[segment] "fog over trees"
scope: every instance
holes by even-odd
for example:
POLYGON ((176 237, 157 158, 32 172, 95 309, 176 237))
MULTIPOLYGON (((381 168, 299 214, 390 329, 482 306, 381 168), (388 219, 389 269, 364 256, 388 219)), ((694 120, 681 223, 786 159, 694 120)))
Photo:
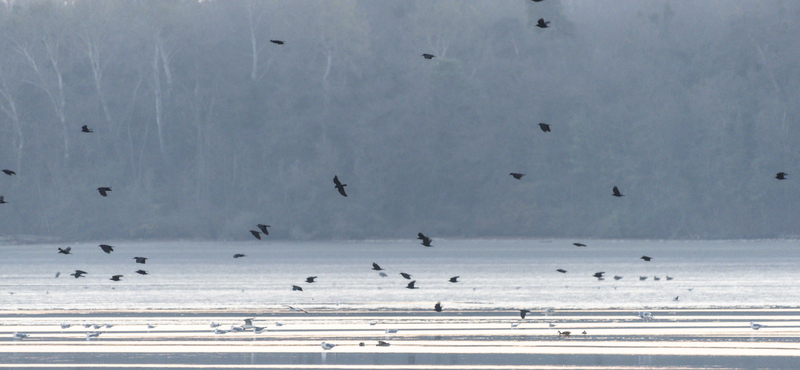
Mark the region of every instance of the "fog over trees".
POLYGON ((798 236, 800 108, 800 1, 560 0, 473 0, 179 1, 108 0, 18 1, 0 2, 0 168, 16 171, 16 176, 0 175, 0 237, 8 239, 43 237, 64 240, 187 238, 246 241, 257 223, 272 224, 270 238, 293 239, 415 238, 418 231, 434 237, 724 238, 760 238, 798 236), (332 181, 335 174, 346 184, 347 198, 339 196, 332 181), (534 27, 539 17, 551 22, 548 29, 534 27), (102 185, 114 189, 104 198, 97 193, 102 185), (541 132, 539 122, 551 124, 552 133, 541 132), (780 171, 790 174, 784 182, 773 178, 780 171), (527 174, 519 181, 508 175, 512 171, 527 174), (615 184, 625 197, 610 196, 615 184), (95 132, 80 133, 84 124, 95 132))

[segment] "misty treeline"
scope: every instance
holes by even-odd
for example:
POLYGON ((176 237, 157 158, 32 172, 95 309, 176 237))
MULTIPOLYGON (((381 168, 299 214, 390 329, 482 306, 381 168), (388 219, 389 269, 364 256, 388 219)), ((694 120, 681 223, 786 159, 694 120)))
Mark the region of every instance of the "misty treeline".
POLYGON ((599 1, 451 0, 201 1, 73 0, 69 1, 9 1, 0 5, 0 168, 16 170, 17 176, 0 175, 0 192, 8 203, 0 205, 0 237, 20 239, 33 236, 70 240, 163 238, 248 239, 257 222, 272 225, 270 238, 311 239, 414 238, 418 231, 436 237, 732 238, 797 236, 800 171, 795 168, 799 153, 800 2, 792 1, 599 1), (347 184, 347 199, 334 190, 334 174, 347 184), (552 23, 547 30, 533 26, 541 16, 552 23), (100 186, 113 187, 106 199, 97 193, 100 186), (540 132, 538 122, 550 123, 553 132, 540 132), (773 179, 778 171, 790 173, 787 181, 773 179), (626 197, 610 196, 615 184, 626 197), (509 172, 526 173, 520 181, 509 176, 509 172), (83 124, 95 132, 80 133, 83 124), (422 52, 437 56, 425 61, 422 52))

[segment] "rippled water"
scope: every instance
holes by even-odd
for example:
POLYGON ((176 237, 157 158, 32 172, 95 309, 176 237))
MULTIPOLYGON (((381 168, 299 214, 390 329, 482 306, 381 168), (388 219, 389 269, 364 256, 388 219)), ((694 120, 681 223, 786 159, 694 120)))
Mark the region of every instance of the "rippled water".
POLYGON ((800 257, 796 241, 664 241, 557 240, 457 240, 435 239, 433 248, 422 247, 415 240, 391 241, 283 242, 116 242, 113 254, 104 254, 96 244, 73 244, 73 255, 58 255, 57 248, 65 245, 8 245, 0 247, 0 304, 7 309, 235 308, 265 308, 287 304, 310 308, 325 307, 386 309, 429 308, 439 300, 448 308, 478 308, 553 307, 560 308, 729 307, 800 306, 800 291, 795 287, 800 278, 800 257), (404 289, 408 281, 398 275, 402 271, 411 274, 419 289, 404 289), (370 269, 373 261, 386 268, 387 278, 370 269), (75 279, 68 275, 77 268, 88 272, 87 278, 75 279), (600 270, 606 273, 607 279, 601 282, 591 276, 600 270), (148 257, 147 264, 135 264, 134 256, 148 257), (122 282, 108 280, 113 274, 124 274, 122 282), (314 284, 304 283, 306 276, 319 276, 314 284), (588 248, 573 247, 573 241, 588 243, 588 248), (151 273, 144 277, 133 272, 141 268, 151 273), (460 276, 458 284, 447 282, 451 276, 460 276), (654 258, 649 263, 639 259, 643 254, 654 258), (292 284, 302 286, 304 291, 292 291, 292 284), (234 253, 244 253, 248 257, 233 259, 234 253), (565 275, 555 271, 559 267, 568 271, 565 275), (612 279, 614 275, 624 276, 619 282, 612 279))

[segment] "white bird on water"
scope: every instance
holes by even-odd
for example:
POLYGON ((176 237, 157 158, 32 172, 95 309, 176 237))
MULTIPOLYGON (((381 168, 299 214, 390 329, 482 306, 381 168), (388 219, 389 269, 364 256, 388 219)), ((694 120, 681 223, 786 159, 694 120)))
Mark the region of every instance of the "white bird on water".
POLYGON ((215 328, 220 326, 222 324, 216 323, 215 323, 212 321, 210 325, 211 328, 215 328))
POLYGON ((335 347, 337 345, 329 343, 323 341, 321 344, 321 347, 325 350, 329 350, 335 347))
POLYGON ((71 326, 70 324, 62 323, 61 325, 61 329, 66 329, 70 327, 71 326))
POLYGON ((87 332, 86 335, 86 340, 88 341, 92 338, 97 338, 102 333, 94 332, 87 332))
POLYGON ((751 320, 750 325, 751 329, 755 330, 759 330, 759 329, 764 327, 765 325, 760 324, 752 322, 751 320))
POLYGON ((389 328, 385 329, 385 334, 394 334, 398 332, 398 329, 387 329, 389 328))

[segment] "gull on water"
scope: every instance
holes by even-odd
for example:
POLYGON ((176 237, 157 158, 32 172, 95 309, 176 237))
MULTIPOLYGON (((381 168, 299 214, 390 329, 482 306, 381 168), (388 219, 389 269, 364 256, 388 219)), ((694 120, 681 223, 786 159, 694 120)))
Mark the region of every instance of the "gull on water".
POLYGON ((398 332, 398 329, 387 329, 389 328, 385 329, 385 334, 394 334, 398 332))
POLYGON ((215 328, 220 326, 222 324, 216 323, 215 323, 212 321, 210 325, 211 328, 215 328))
POLYGON ((14 332, 13 335, 13 339, 17 340, 21 340, 25 338, 29 337, 29 335, 24 333, 14 332))
POLYGON ((750 321, 750 328, 754 330, 759 330, 759 329, 764 327, 766 325, 759 324, 752 321, 750 321))
POLYGON ((321 344, 321 347, 325 350, 329 350, 335 347, 337 345, 329 343, 323 341, 321 344))
POLYGON ((59 326, 61 326, 61 329, 66 329, 71 327, 71 325, 69 324, 63 323, 59 326))
POLYGON ((87 332, 86 335, 86 340, 88 341, 92 338, 97 338, 102 333, 96 332, 87 332))

